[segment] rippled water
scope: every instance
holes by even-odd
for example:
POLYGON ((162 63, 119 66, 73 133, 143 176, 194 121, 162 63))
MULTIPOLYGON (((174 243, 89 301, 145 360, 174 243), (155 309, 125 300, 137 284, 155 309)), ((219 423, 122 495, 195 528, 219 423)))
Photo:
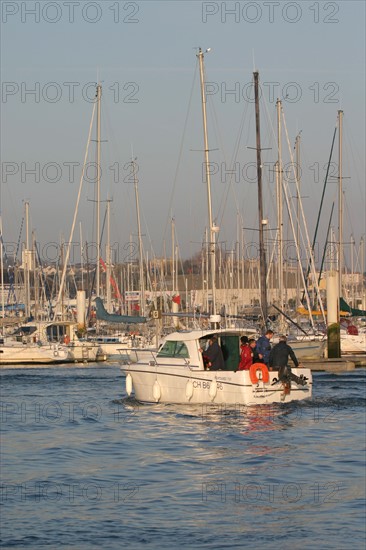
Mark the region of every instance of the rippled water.
POLYGON ((2 435, 1 458, 1 543, 3 548, 45 547, 78 549, 157 548, 270 548, 365 549, 365 368, 341 375, 314 374, 313 400, 299 404, 253 407, 140 405, 125 395, 123 377, 116 365, 104 366, 1 369, 1 421, 2 435))

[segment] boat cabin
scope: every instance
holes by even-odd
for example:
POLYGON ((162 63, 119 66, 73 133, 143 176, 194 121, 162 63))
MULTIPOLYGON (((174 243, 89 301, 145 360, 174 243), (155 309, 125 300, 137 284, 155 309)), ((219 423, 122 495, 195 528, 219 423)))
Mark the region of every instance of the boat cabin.
POLYGON ((222 350, 225 365, 224 370, 231 371, 237 370, 240 362, 240 340, 241 336, 246 335, 250 338, 255 336, 255 332, 246 330, 241 331, 237 329, 233 330, 228 330, 221 329, 213 331, 196 331, 198 330, 176 332, 167 336, 156 355, 156 362, 166 364, 174 361, 174 364, 189 364, 191 368, 197 368, 204 371, 203 353, 208 347, 210 338, 215 335, 222 350))

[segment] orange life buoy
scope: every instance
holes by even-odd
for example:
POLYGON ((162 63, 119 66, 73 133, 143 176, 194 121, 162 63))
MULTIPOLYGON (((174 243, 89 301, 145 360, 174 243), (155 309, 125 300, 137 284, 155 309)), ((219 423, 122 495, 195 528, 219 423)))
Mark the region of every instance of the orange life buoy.
POLYGON ((65 335, 64 338, 64 344, 68 345, 70 342, 70 337, 67 335, 65 335))
POLYGON ((269 382, 269 372, 267 366, 263 363, 255 363, 251 365, 250 370, 250 377, 252 384, 255 384, 262 380, 262 382, 267 383, 269 382), (260 379, 257 376, 257 370, 260 370, 262 374, 262 378, 260 379))

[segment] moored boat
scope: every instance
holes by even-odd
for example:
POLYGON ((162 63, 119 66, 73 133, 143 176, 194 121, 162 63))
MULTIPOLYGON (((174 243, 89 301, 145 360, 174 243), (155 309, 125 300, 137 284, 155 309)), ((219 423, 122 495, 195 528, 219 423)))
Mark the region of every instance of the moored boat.
POLYGON ((13 339, 7 338, 0 343, 0 365, 23 364, 45 364, 64 363, 70 361, 69 350, 64 346, 57 344, 53 344, 49 343, 44 345, 40 343, 17 341, 13 339))

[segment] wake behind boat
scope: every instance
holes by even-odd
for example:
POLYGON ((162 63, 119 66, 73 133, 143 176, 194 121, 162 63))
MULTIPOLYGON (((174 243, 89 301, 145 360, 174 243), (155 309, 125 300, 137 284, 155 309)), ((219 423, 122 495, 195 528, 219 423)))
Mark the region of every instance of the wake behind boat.
POLYGON ((292 372, 301 382, 297 383, 289 380, 279 380, 279 374, 275 371, 269 372, 264 364, 255 363, 249 371, 237 371, 240 360, 240 341, 243 331, 239 329, 216 329, 214 330, 196 330, 170 333, 164 340, 157 353, 152 352, 139 358, 136 363, 122 365, 121 370, 126 374, 126 391, 129 396, 134 390, 134 396, 138 401, 146 403, 205 404, 209 403, 254 405, 296 401, 312 397, 312 377, 310 369, 293 368, 292 372), (205 370, 203 355, 211 336, 216 336, 224 356, 224 370, 205 370))

